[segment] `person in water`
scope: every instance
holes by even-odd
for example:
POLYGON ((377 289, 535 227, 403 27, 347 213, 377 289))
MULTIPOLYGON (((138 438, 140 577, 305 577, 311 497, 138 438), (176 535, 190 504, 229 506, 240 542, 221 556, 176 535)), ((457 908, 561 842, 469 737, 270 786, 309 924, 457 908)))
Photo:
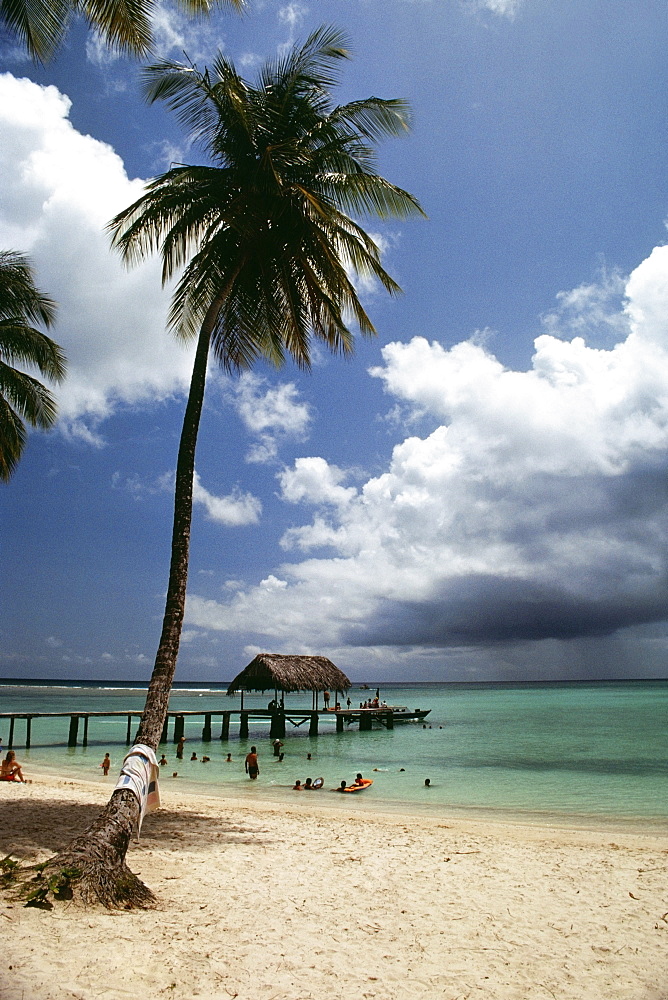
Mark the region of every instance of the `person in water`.
POLYGON ((0 780, 5 781, 18 781, 22 783, 27 783, 23 775, 21 767, 16 758, 15 752, 10 750, 0 764, 0 780))
POLYGON ((161 767, 167 765, 168 761, 164 753, 163 753, 158 763, 161 767))
POLYGON ((364 780, 362 774, 358 772, 356 776, 355 780, 353 784, 356 785, 360 785, 364 784, 364 780))
POLYGON ((300 779, 296 779, 293 788, 293 790, 302 790, 303 788, 302 784, 300 779))
POLYGON ((335 789, 333 789, 333 791, 340 792, 345 792, 347 787, 347 782, 344 780, 342 780, 339 787, 335 789))
POLYGON ((424 782, 425 787, 429 788, 431 787, 431 783, 429 778, 426 778, 424 782))
POLYGON ((103 769, 103 775, 107 776, 110 770, 111 762, 109 753, 106 753, 103 760, 99 766, 103 769))
POLYGON ((245 759, 245 770, 251 780, 257 779, 259 772, 259 766, 256 746, 251 746, 250 750, 245 759))
POLYGON ((313 790, 313 783, 312 778, 308 777, 305 781, 304 788, 304 790, 313 790))

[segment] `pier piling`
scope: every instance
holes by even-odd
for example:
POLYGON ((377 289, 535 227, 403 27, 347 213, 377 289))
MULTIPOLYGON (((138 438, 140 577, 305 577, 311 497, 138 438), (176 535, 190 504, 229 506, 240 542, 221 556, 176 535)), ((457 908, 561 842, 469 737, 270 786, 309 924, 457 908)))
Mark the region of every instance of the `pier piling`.
POLYGON ((75 715, 70 716, 70 721, 68 739, 68 747, 76 747, 77 743, 77 739, 79 722, 79 717, 75 715))
POLYGON ((229 711, 223 713, 222 718, 221 734, 220 739, 223 740, 228 740, 229 738, 230 718, 231 714, 229 711))
POLYGON ((204 725, 202 731, 202 741, 207 742, 211 742, 211 713, 205 713, 204 720, 204 725))

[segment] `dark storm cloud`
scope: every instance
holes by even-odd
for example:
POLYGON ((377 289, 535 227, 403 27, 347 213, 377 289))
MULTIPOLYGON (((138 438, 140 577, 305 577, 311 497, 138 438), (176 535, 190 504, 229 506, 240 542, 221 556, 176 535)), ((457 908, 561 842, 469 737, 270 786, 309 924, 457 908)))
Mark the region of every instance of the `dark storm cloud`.
POLYGON ((580 638, 609 636, 623 628, 660 621, 665 618, 668 605, 668 587, 665 580, 658 580, 642 591, 609 596, 575 595, 558 586, 549 586, 528 581, 504 580, 490 576, 475 576, 446 584, 438 597, 422 602, 386 602, 381 610, 364 626, 349 629, 343 638, 346 642, 356 645, 374 645, 442 647, 468 645, 482 645, 551 639, 568 640, 580 638))

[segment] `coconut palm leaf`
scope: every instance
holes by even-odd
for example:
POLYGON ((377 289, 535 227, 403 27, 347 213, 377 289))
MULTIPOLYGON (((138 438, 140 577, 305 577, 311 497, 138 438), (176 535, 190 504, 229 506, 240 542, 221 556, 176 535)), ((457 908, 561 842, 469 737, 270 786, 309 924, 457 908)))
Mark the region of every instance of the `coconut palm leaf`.
POLYGON ((38 380, 21 369, 25 367, 35 367, 42 376, 57 382, 64 378, 66 369, 65 357, 59 346, 42 332, 31 325, 34 321, 50 327, 55 319, 55 304, 35 286, 32 265, 26 256, 12 251, 0 251, 0 480, 9 480, 20 458, 27 439, 24 421, 39 429, 47 429, 54 425, 57 415, 56 404, 51 392, 38 380))
MULTIPOLYGON (((18 39, 34 59, 44 62, 51 58, 62 43, 73 16, 82 15, 91 27, 95 28, 111 48, 131 55, 143 57, 150 54, 153 42, 152 27, 152 15, 155 8, 154 0, 0 0, 0 24, 4 24, 18 39)), ((179 0, 179 6, 190 15, 205 16, 215 7, 227 3, 238 9, 243 9, 245 0, 179 0)))

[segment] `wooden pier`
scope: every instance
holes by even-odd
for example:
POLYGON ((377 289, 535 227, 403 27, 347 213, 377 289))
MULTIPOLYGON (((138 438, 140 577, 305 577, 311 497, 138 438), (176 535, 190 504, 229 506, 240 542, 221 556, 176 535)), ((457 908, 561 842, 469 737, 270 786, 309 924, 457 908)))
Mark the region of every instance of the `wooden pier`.
MULTIPOLYGON (((170 722, 173 722, 173 742, 177 743, 184 734, 186 718, 199 717, 203 718, 202 742, 210 742, 213 738, 225 741, 230 738, 230 724, 233 717, 239 717, 239 739, 248 739, 250 724, 257 721, 270 722, 270 739, 285 738, 288 723, 295 729, 309 723, 309 737, 319 736, 320 721, 334 721, 336 733, 343 733, 346 726, 357 723, 360 731, 370 731, 375 722, 387 729, 394 729, 394 713, 391 708, 365 709, 247 709, 242 708, 233 710, 169 711, 162 732, 161 743, 168 743, 170 722), (220 730, 218 735, 213 735, 214 720, 220 720, 220 730)), ((33 721, 45 718, 69 718, 67 747, 88 746, 89 720, 99 718, 127 718, 126 744, 131 745, 134 740, 132 734, 133 722, 138 722, 143 712, 138 710, 108 712, 74 712, 0 713, 0 720, 9 720, 9 733, 5 745, 8 749, 14 747, 17 720, 25 720, 25 749, 31 747, 33 721)))

